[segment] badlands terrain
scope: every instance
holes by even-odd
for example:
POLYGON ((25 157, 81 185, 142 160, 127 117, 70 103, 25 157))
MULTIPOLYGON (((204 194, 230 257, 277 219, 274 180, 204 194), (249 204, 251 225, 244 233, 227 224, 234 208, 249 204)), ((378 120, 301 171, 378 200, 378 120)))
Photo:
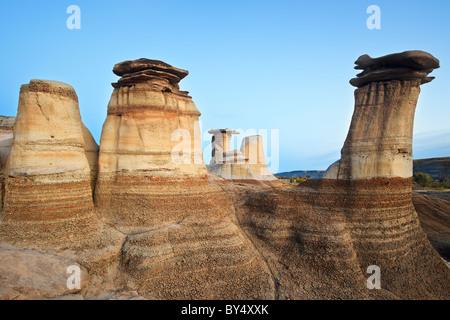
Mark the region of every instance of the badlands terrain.
POLYGON ((201 115, 189 93, 180 89, 179 83, 189 72, 157 60, 141 59, 117 63, 112 70, 120 78, 113 86, 99 146, 82 122, 76 92, 70 85, 56 81, 34 80, 21 86, 17 116, 0 118, 1 209, 0 232, 0 299, 449 299, 450 270, 437 251, 448 258, 449 228, 449 204, 445 199, 438 203, 430 196, 412 193, 412 137, 415 109, 421 85, 434 79, 427 75, 440 66, 436 58, 424 51, 409 51, 376 58, 364 54, 354 63, 361 72, 349 82, 356 87, 354 113, 340 157, 319 179, 310 179, 296 187, 283 184, 269 172, 265 162, 262 138, 258 136, 245 137, 239 150, 230 150, 229 141, 235 130, 211 128, 213 151, 211 162, 206 166, 203 160, 198 121, 201 115), (369 289, 367 268, 374 265, 381 269, 381 289, 369 289), (80 267, 80 288, 67 287, 67 269, 70 265, 80 267))

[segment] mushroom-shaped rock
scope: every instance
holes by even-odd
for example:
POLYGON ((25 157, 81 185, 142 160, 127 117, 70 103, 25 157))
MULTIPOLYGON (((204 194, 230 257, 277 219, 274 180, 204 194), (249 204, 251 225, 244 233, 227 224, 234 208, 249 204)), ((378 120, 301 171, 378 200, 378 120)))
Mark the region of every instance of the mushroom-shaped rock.
POLYGON ((438 67, 439 69, 439 60, 430 54, 423 51, 415 50, 413 51, 407 51, 400 53, 391 54, 377 58, 372 58, 368 55, 360 56, 355 62, 355 69, 360 69, 364 70, 356 76, 358 77, 350 80, 350 84, 357 87, 362 87, 372 82, 395 80, 420 80, 421 84, 432 81, 435 77, 428 77, 428 74, 438 67))

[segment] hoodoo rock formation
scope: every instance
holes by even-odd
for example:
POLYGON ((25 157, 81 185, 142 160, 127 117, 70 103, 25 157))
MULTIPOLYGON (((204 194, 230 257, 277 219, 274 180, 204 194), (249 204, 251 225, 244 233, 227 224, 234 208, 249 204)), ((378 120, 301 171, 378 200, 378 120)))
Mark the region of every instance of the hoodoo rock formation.
POLYGON ((408 51, 402 53, 389 55, 375 59, 372 59, 366 55, 360 57, 356 62, 356 69, 363 69, 364 71, 351 80, 351 84, 358 87, 355 91, 355 109, 348 135, 343 147, 341 160, 330 167, 324 178, 329 179, 367 179, 379 177, 388 178, 398 177, 407 178, 412 177, 412 140, 414 117, 417 100, 420 92, 420 85, 431 81, 434 77, 427 76, 434 69, 439 67, 439 61, 429 54, 421 51, 408 51))
MULTIPOLYGON (((357 59, 357 69, 365 70, 350 82, 356 86, 354 115, 340 161, 331 166, 323 179, 309 180, 294 188, 276 187, 265 162, 261 136, 252 136, 244 139, 240 150, 229 150, 229 138, 234 131, 227 129, 213 130, 213 172, 226 179, 207 173, 203 159, 198 121, 200 114, 188 93, 179 89, 178 82, 189 73, 157 60, 142 59, 118 63, 112 71, 122 78, 115 82, 99 147, 81 120, 76 93, 71 86, 59 82, 34 80, 21 88, 18 112, 13 131, 14 119, 0 118, 0 156, 3 202, 0 225, 0 299, 69 298, 225 299, 450 299, 450 272, 423 232, 412 202, 412 125, 420 85, 431 80, 428 73, 439 66, 438 60, 425 52, 413 51, 373 59, 366 55, 357 59), (79 266, 82 274, 81 289, 70 290, 65 286, 69 264, 79 266), (381 290, 370 290, 366 284, 371 266, 377 266, 381 273, 381 290)), ((441 233, 431 238, 441 242, 441 233)))
POLYGON ((236 224, 232 202, 221 188, 210 183, 203 160, 198 120, 200 114, 190 96, 179 89, 178 82, 189 73, 157 60, 141 59, 119 63, 112 70, 122 78, 113 84, 114 90, 108 106, 108 115, 103 128, 100 145, 98 176, 95 194, 96 212, 106 223, 128 235, 123 247, 123 274, 127 275, 143 295, 150 298, 239 298, 247 295, 270 298, 272 290, 269 271, 258 253, 236 224), (249 282, 244 286, 239 283, 244 277, 249 282))
POLYGON ((228 180, 254 180, 258 179, 255 177, 248 164, 248 158, 245 157, 242 152, 235 150, 230 150, 230 146, 231 136, 234 134, 239 134, 239 132, 231 129, 212 129, 207 132, 212 134, 212 156, 208 170, 214 174, 228 180))
POLYGON ((31 80, 28 85, 23 85, 21 89, 17 117, 14 128, 14 136, 5 171, 7 177, 6 181, 3 218, 3 223, 19 223, 23 226, 31 221, 40 221, 71 220, 74 225, 78 225, 93 208, 92 195, 90 184, 90 168, 85 153, 81 118, 78 107, 78 100, 74 89, 70 86, 60 82, 37 80, 31 80))
POLYGON ((245 137, 242 142, 240 150, 248 160, 250 168, 257 179, 257 180, 270 181, 278 181, 276 177, 272 174, 267 166, 265 159, 263 143, 263 139, 261 135, 252 135, 254 136, 245 137))
POLYGON ((212 157, 208 169, 211 173, 227 180, 238 181, 260 181, 271 182, 275 187, 281 185, 275 176, 273 176, 266 165, 263 146, 262 136, 256 135, 244 138, 242 142, 240 150, 230 150, 230 143, 232 134, 240 134, 237 131, 229 129, 213 129, 207 132, 213 134, 212 141, 212 157))
MULTIPOLYGON (((91 170, 87 156, 88 152, 95 152, 94 141, 89 141, 91 145, 87 153, 85 146, 86 136, 91 137, 81 120, 78 104, 78 99, 74 89, 69 85, 61 82, 42 80, 32 80, 21 88, 17 115, 14 126, 12 143, 5 169, 5 192, 0 227, 0 244, 16 245, 47 250, 54 253, 66 250, 72 250, 68 257, 73 258, 75 254, 78 261, 93 271, 92 266, 105 259, 111 259, 113 247, 120 244, 121 236, 114 230, 107 230, 100 223, 94 213, 91 183, 91 170)), ((95 162, 95 154, 90 158, 95 162)))
POLYGON ((1 203, 0 208, 3 204, 4 191, 5 173, 6 164, 10 151, 12 143, 13 137, 13 129, 15 121, 15 117, 10 117, 0 116, 0 188, 1 186, 0 197, 1 203))
MULTIPOLYGON (((214 193, 213 189, 209 188, 205 165, 203 161, 198 120, 200 113, 188 93, 179 90, 178 81, 187 75, 187 71, 175 68, 161 61, 145 59, 118 63, 113 69, 116 74, 123 77, 113 84, 114 88, 108 107, 108 114, 102 130, 100 145, 98 175, 95 196, 95 202, 103 217, 120 228, 131 226, 148 229, 166 221, 170 224, 185 219, 190 207, 195 202, 198 206, 198 215, 202 210, 206 216, 211 206, 208 192, 214 193)), ((219 200, 216 206, 226 205, 219 200)))
POLYGON ((429 82, 428 73, 439 66, 439 61, 427 53, 414 51, 374 59, 364 56, 357 60, 358 68, 364 68, 364 72, 352 84, 359 87, 355 92, 355 109, 349 133, 342 150, 342 159, 330 167, 323 179, 307 181, 295 189, 256 193, 249 196, 245 205, 238 210, 239 219, 252 236, 258 249, 268 255, 283 257, 280 261, 268 262, 280 280, 280 293, 289 292, 290 297, 314 296, 319 297, 366 297, 373 294, 362 288, 363 279, 369 266, 376 265, 381 269, 383 288, 377 293, 385 297, 414 298, 449 298, 449 270, 430 244, 422 230, 412 202, 412 129, 415 109, 421 83, 429 82), (305 273, 310 277, 322 277, 323 287, 307 288, 311 285, 305 281, 305 273), (342 274, 338 276, 338 272, 351 272, 353 277, 342 274), (346 293, 342 291, 342 287, 351 288, 346 293), (349 285, 355 279, 357 284, 349 285))

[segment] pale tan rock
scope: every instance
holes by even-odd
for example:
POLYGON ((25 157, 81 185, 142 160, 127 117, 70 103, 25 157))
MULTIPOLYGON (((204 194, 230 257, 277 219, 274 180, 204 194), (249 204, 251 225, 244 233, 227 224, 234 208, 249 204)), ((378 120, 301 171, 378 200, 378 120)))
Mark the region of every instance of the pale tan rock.
MULTIPOLYGON (((95 145, 89 133, 82 123, 78 106, 78 99, 74 90, 70 85, 60 82, 41 80, 31 80, 30 83, 21 87, 17 117, 14 125, 13 140, 5 171, 6 178, 4 203, 0 226, 0 240, 4 243, 26 247, 34 247, 54 252, 71 249, 71 257, 95 269, 111 264, 111 258, 116 260, 123 236, 116 231, 101 225, 93 210, 93 200, 91 184, 91 168, 87 156, 95 159, 95 145)), ((95 167, 95 160, 91 162, 95 167)))
POLYGON ((79 292, 89 284, 89 276, 86 270, 76 262, 61 256, 28 250, 0 249, 0 299, 5 300, 17 299, 21 300, 38 299, 44 299, 79 292), (67 286, 67 280, 71 274, 67 273, 67 269, 71 266, 76 266, 80 268, 80 289, 75 288, 70 290, 67 286))
POLYGON ((7 160, 9 156, 13 139, 13 129, 15 121, 15 117, 10 117, 0 116, 0 188, 1 186, 0 195, 0 209, 3 205, 4 189, 5 175, 5 171, 7 160))
POLYGON ((90 172, 91 186, 92 190, 95 190, 95 185, 97 177, 98 171, 98 161, 99 147, 88 128, 84 124, 82 127, 83 134, 84 148, 87 160, 90 168, 90 172))
POLYGON ((153 71, 163 69, 164 72, 181 78, 180 70, 160 61, 145 59, 134 61, 129 61, 117 64, 114 69, 116 73, 124 76, 113 86, 115 87, 108 105, 108 116, 103 126, 100 144, 98 175, 95 196, 95 202, 102 217, 124 231, 136 228, 147 230, 153 226, 170 221, 176 222, 192 214, 195 206, 198 210, 194 213, 201 216, 209 210, 214 216, 219 209, 211 203, 209 197, 222 192, 218 189, 211 188, 208 181, 206 167, 203 160, 200 129, 198 119, 200 114, 190 96, 186 92, 178 90, 178 83, 153 71), (153 70, 150 77, 140 77, 145 70, 153 70))
POLYGON ((412 177, 412 139, 415 109, 420 90, 420 85, 430 81, 424 81, 425 77, 435 68, 439 68, 439 61, 427 53, 413 51, 391 55, 375 59, 365 56, 360 57, 356 62, 359 68, 366 70, 353 80, 352 84, 359 87, 355 91, 355 108, 348 135, 341 153, 341 160, 330 167, 322 178, 329 179, 351 179, 392 178, 396 177, 407 178, 412 177), (412 71, 405 76, 403 66, 409 66, 412 71), (426 70, 426 75, 417 75, 414 70, 426 70), (389 68, 388 76, 380 76, 377 72, 386 72, 389 68))
POLYGON ((248 160, 241 151, 230 149, 230 142, 233 134, 239 134, 239 132, 231 129, 212 129, 207 132, 212 134, 212 155, 209 166, 207 166, 208 171, 227 180, 256 180, 256 178, 248 164, 248 160))
POLYGON ((165 63, 146 60, 120 64, 114 69, 124 77, 117 82, 108 107, 108 116, 103 127, 100 147, 98 176, 95 195, 97 214, 107 223, 128 235, 122 247, 121 274, 140 294, 150 299, 177 299, 219 297, 226 298, 271 297, 274 284, 270 278, 270 271, 265 267, 263 259, 257 253, 236 224, 232 203, 220 186, 211 184, 202 158, 201 139, 197 120, 200 114, 189 96, 178 89, 178 84, 173 82, 173 77, 155 72, 160 66, 164 66, 164 72, 174 75, 178 72, 165 63), (174 159, 184 134, 187 138, 187 155, 185 163, 177 163, 174 159))
MULTIPOLYGON (((230 144, 231 138, 233 134, 239 134, 239 132, 231 129, 225 128, 227 129, 212 129, 207 132, 212 134, 212 140, 211 144, 212 148, 212 156, 210 164, 220 164, 228 162, 237 162, 236 159, 232 158, 230 160, 230 156, 233 156, 233 151, 231 154, 228 152, 232 151, 230 148, 230 144)), ((240 162, 245 162, 245 159, 240 159, 239 158, 240 162)))
POLYGON ((54 210, 60 209, 66 216, 71 214, 75 216, 84 211, 92 210, 92 198, 90 184, 90 170, 84 149, 83 127, 78 107, 78 100, 74 89, 69 85, 55 81, 31 80, 29 84, 22 86, 20 94, 18 112, 14 128, 14 137, 5 171, 7 176, 5 192, 3 221, 42 220, 52 216, 54 210), (34 213, 30 213, 30 204, 37 209, 34 213), (52 212, 40 211, 45 208, 52 208, 52 212))
POLYGON ((277 179, 270 171, 267 166, 264 153, 263 140, 262 136, 258 135, 252 135, 254 136, 245 137, 242 142, 241 147, 241 152, 243 153, 244 157, 248 159, 248 163, 250 168, 255 176, 257 180, 267 180, 269 181, 277 179))
POLYGON ((34 176, 40 181, 47 181, 52 174, 59 174, 58 181, 83 181, 89 173, 89 165, 85 156, 81 117, 78 106, 78 100, 74 89, 65 83, 41 80, 31 80, 29 84, 22 86, 19 101, 18 113, 14 130, 14 139, 6 170, 9 176, 17 177, 34 176))
POLYGON ((278 179, 271 174, 265 162, 262 137, 257 135, 244 138, 242 142, 240 150, 230 150, 230 143, 232 134, 240 134, 236 131, 231 129, 211 129, 208 133, 213 134, 212 141, 212 157, 210 163, 207 167, 209 172, 222 178, 227 180, 255 182, 258 181, 272 181, 278 184, 278 179))

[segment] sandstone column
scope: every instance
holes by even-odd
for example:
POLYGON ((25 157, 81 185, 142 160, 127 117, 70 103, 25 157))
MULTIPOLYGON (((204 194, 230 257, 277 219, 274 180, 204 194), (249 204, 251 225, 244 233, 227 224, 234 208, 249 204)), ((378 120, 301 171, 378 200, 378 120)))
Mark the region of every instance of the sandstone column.
POLYGON ((342 156, 340 162, 330 167, 324 178, 329 179, 351 179, 390 178, 394 177, 407 178, 412 177, 412 138, 415 109, 420 90, 420 85, 431 81, 434 78, 427 75, 434 69, 439 67, 439 61, 431 55, 422 51, 409 51, 390 55, 374 59, 366 55, 362 56, 357 60, 355 69, 364 69, 361 73, 349 83, 359 88, 355 90, 355 109, 348 135, 341 152, 342 156))
POLYGON ((1 202, 0 209, 3 205, 5 174, 6 163, 9 155, 12 143, 13 137, 13 129, 15 121, 15 117, 10 117, 0 116, 0 187, 1 185, 0 198, 1 202))
POLYGON ((242 142, 241 147, 241 151, 248 160, 248 163, 253 173, 258 180, 266 180, 268 181, 277 179, 270 171, 267 166, 265 159, 263 144, 263 140, 261 135, 252 135, 254 136, 245 137, 242 142))
POLYGON ((93 224, 86 221, 92 216, 93 204, 89 161, 86 156, 83 129, 76 93, 70 85, 55 81, 31 80, 30 83, 21 87, 18 110, 13 133, 13 140, 5 171, 6 178, 4 208, 2 219, 3 236, 14 235, 18 241, 27 239, 36 243, 39 238, 53 237, 61 242, 69 234, 74 235, 82 231, 85 235, 93 224), (56 232, 61 232, 65 235, 57 239, 56 232))
POLYGON ((178 83, 188 72, 171 66, 161 61, 145 59, 118 63, 112 70, 122 78, 115 83, 101 137, 98 174, 95 196, 96 211, 101 219, 127 235, 121 254, 122 274, 133 280, 140 294, 153 299, 176 299, 270 297, 271 283, 269 273, 262 260, 236 224, 236 219, 231 201, 219 186, 210 184, 203 161, 198 120, 200 114, 190 96, 185 92, 179 90, 178 83), (247 283, 240 282, 244 277, 247 283))
POLYGON ((148 228, 163 221, 174 221, 189 215, 193 211, 186 208, 193 204, 198 205, 198 213, 207 211, 210 205, 200 205, 208 200, 207 190, 209 190, 205 165, 202 158, 201 137, 198 121, 200 114, 188 92, 179 90, 178 82, 188 74, 186 70, 179 69, 157 60, 141 59, 116 64, 112 72, 121 77, 118 82, 113 84, 114 89, 108 107, 108 114, 103 127, 100 146, 98 176, 95 197, 96 205, 108 221, 119 223, 123 228, 132 227, 148 228))
POLYGON ((235 150, 230 150, 230 142, 232 134, 240 134, 237 131, 229 129, 212 129, 207 132, 213 134, 212 141, 212 157, 208 169, 210 172, 227 180, 257 180, 250 168, 248 164, 248 159, 243 155, 241 151, 235 150))
POLYGON ((230 146, 231 136, 234 134, 239 134, 239 132, 231 129, 212 129, 207 132, 213 135, 212 140, 212 156, 211 163, 224 163, 226 156, 230 150, 230 146))
POLYGON ((423 297, 432 297, 442 294, 444 285, 437 279, 447 277, 448 269, 434 250, 421 229, 418 217, 412 202, 412 138, 415 109, 420 90, 420 85, 431 81, 434 77, 428 77, 429 73, 439 66, 439 61, 428 53, 421 51, 407 51, 374 59, 366 55, 361 56, 356 62, 356 69, 364 70, 349 82, 358 88, 355 91, 355 108, 348 135, 341 152, 341 160, 330 167, 322 180, 315 181, 319 185, 317 199, 322 199, 323 207, 336 209, 345 216, 346 223, 362 272, 370 265, 377 265, 382 271, 384 282, 382 287, 406 298, 423 297), (414 289, 404 291, 405 285, 414 289))

